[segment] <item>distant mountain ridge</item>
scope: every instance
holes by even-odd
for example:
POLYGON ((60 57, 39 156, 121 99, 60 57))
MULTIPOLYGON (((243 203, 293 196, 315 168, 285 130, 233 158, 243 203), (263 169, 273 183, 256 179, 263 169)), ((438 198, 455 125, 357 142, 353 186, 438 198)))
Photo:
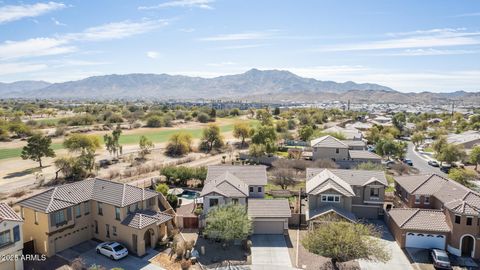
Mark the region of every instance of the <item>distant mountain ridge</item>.
POLYGON ((210 78, 193 77, 180 75, 134 73, 136 74, 94 76, 79 80, 52 84, 44 81, 20 81, 12 83, 0 83, 0 93, 2 98, 31 98, 54 99, 95 99, 99 100, 114 99, 135 99, 162 100, 173 99, 177 100, 216 99, 245 100, 271 102, 285 101, 312 102, 330 100, 350 100, 354 102, 379 102, 400 103, 423 102, 431 103, 458 100, 472 103, 480 101, 480 93, 472 93, 461 91, 450 93, 433 93, 429 92, 415 93, 402 93, 378 84, 366 83, 359 84, 351 81, 340 83, 301 77, 285 70, 264 70, 252 69, 244 73, 210 78))

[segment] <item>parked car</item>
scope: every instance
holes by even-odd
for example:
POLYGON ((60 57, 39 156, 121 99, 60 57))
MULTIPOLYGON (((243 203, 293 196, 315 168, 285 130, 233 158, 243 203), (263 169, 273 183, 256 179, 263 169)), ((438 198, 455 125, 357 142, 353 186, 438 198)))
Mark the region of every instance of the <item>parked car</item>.
POLYGON ((428 163, 428 165, 435 167, 439 167, 439 163, 437 161, 433 160, 429 160, 428 163))
POLYGON ((128 255, 128 251, 124 246, 117 242, 104 242, 96 246, 96 252, 103 255, 108 257, 113 260, 118 260, 128 255))
POLYGON ((391 160, 387 161, 384 163, 386 167, 386 168, 391 169, 394 164, 396 164, 396 162, 391 160))
POLYGON ((449 173, 450 170, 452 166, 449 164, 443 164, 440 168, 441 171, 445 173, 449 173))
POLYGON ((409 159, 404 159, 403 162, 408 165, 411 166, 413 166, 413 161, 409 159))
POLYGON ((431 255, 433 262, 434 267, 438 269, 452 269, 450 261, 448 255, 446 251, 437 249, 433 249, 431 252, 431 255))

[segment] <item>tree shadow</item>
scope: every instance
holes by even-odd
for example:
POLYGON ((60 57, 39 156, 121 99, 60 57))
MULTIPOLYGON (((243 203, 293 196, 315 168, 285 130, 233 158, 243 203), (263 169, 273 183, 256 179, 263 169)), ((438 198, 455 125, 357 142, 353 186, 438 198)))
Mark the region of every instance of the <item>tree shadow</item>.
POLYGON ((5 176, 4 179, 8 179, 18 177, 20 177, 42 171, 42 169, 50 167, 50 165, 39 168, 41 167, 38 167, 26 169, 22 171, 10 173, 5 176))

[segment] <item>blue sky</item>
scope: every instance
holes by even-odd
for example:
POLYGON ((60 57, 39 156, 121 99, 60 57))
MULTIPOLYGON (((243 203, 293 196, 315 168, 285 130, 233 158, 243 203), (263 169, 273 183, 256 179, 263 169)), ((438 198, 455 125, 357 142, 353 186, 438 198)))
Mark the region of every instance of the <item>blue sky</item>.
POLYGON ((246 72, 249 68, 289 70, 301 76, 325 80, 380 83, 400 91, 453 91, 457 90, 480 91, 480 1, 406 0, 352 0, 348 1, 332 0, 289 1, 285 0, 191 0, 135 1, 120 0, 36 1, 0 1, 0 81, 5 82, 30 79, 57 82, 79 79, 95 75, 137 73, 162 73, 209 77, 246 72))

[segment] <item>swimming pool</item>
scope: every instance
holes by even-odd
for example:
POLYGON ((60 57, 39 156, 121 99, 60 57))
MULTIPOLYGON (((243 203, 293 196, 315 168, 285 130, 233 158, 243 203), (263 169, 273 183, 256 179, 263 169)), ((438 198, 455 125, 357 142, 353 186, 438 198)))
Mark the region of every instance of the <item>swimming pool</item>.
POLYGON ((199 196, 199 192, 188 190, 184 190, 184 192, 179 196, 182 198, 190 199, 192 200, 198 197, 199 196))

